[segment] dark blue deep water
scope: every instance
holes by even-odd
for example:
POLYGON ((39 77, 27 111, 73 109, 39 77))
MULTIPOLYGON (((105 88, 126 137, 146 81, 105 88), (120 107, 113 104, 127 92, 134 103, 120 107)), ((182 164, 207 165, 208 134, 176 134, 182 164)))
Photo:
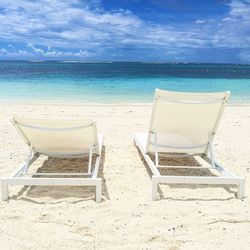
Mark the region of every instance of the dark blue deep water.
POLYGON ((27 102, 78 102, 82 103, 87 102, 111 103, 118 102, 152 102, 154 89, 157 88, 180 91, 210 92, 223 91, 228 90, 232 92, 231 101, 234 103, 250 103, 250 65, 216 64, 198 64, 190 63, 186 64, 182 63, 175 64, 167 63, 141 63, 123 62, 103 63, 69 62, 36 62, 14 61, 0 61, 0 101, 27 102))

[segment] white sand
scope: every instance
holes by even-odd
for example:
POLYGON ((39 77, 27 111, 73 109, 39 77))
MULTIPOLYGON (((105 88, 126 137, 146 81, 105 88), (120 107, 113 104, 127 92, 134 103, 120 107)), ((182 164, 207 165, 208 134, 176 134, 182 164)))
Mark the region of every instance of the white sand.
MULTIPOLYGON (((249 195, 250 187, 248 179, 246 186, 246 198, 242 200, 235 199, 235 189, 222 187, 171 185, 160 185, 161 200, 151 202, 151 178, 136 149, 133 145, 133 131, 147 130, 151 111, 151 106, 71 106, 7 105, 2 104, 0 114, 0 145, 1 149, 0 168, 1 177, 10 174, 25 159, 28 149, 19 137, 9 120, 13 115, 49 118, 81 118, 90 117, 96 120, 100 131, 105 133, 105 156, 103 170, 100 174, 103 178, 103 196, 101 204, 97 204, 93 198, 93 188, 72 187, 10 187, 10 198, 8 202, 0 202, 0 249, 160 249, 250 249, 250 202, 249 195)), ((237 174, 250 179, 250 107, 245 106, 227 108, 219 129, 215 143, 215 153, 219 161, 237 174)), ((50 168, 55 169, 59 167, 65 170, 75 168, 82 169, 82 161, 48 160, 43 158, 37 162, 34 167, 50 168)))

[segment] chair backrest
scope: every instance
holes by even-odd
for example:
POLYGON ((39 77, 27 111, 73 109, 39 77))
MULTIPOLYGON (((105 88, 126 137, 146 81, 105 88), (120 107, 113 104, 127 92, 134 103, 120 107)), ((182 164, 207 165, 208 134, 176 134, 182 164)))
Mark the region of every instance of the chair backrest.
POLYGON ((89 152, 90 148, 93 147, 92 153, 99 154, 99 150, 97 132, 96 123, 92 120, 70 120, 42 119, 24 118, 20 118, 14 117, 12 121, 14 125, 21 135, 25 142, 33 148, 35 152, 41 153, 47 155, 62 155, 69 156, 80 155, 89 152))
POLYGON ((207 153, 210 139, 212 140, 214 136, 221 118, 225 105, 228 101, 231 92, 215 93, 195 93, 173 92, 156 89, 148 137, 146 152, 155 152, 155 140, 157 143, 157 148, 158 152, 179 153, 187 153, 200 154, 207 153))

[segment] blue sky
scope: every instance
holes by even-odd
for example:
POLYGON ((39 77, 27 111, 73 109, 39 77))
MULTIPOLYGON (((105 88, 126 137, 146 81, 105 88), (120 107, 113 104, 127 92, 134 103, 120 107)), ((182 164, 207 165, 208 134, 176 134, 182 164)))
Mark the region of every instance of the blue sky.
POLYGON ((50 60, 115 61, 166 61, 240 63, 250 63, 250 0, 152 0, 69 0, 65 1, 61 0, 0 0, 0 59, 50 60))

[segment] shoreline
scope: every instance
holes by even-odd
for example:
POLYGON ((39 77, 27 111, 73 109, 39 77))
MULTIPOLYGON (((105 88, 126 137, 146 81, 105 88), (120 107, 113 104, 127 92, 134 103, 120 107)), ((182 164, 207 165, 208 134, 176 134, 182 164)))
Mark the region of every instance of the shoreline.
MULTIPOLYGON (((140 102, 127 102, 129 103, 123 102, 116 102, 112 103, 104 102, 75 102, 77 103, 71 102, 22 102, 1 102, 0 100, 0 106, 49 106, 70 106, 68 107, 75 106, 82 106, 101 107, 127 107, 132 106, 145 107, 152 106, 154 102, 144 102, 146 103, 140 102)), ((230 107, 248 107, 250 106, 250 102, 245 102, 247 103, 228 103, 227 106, 230 107)))

